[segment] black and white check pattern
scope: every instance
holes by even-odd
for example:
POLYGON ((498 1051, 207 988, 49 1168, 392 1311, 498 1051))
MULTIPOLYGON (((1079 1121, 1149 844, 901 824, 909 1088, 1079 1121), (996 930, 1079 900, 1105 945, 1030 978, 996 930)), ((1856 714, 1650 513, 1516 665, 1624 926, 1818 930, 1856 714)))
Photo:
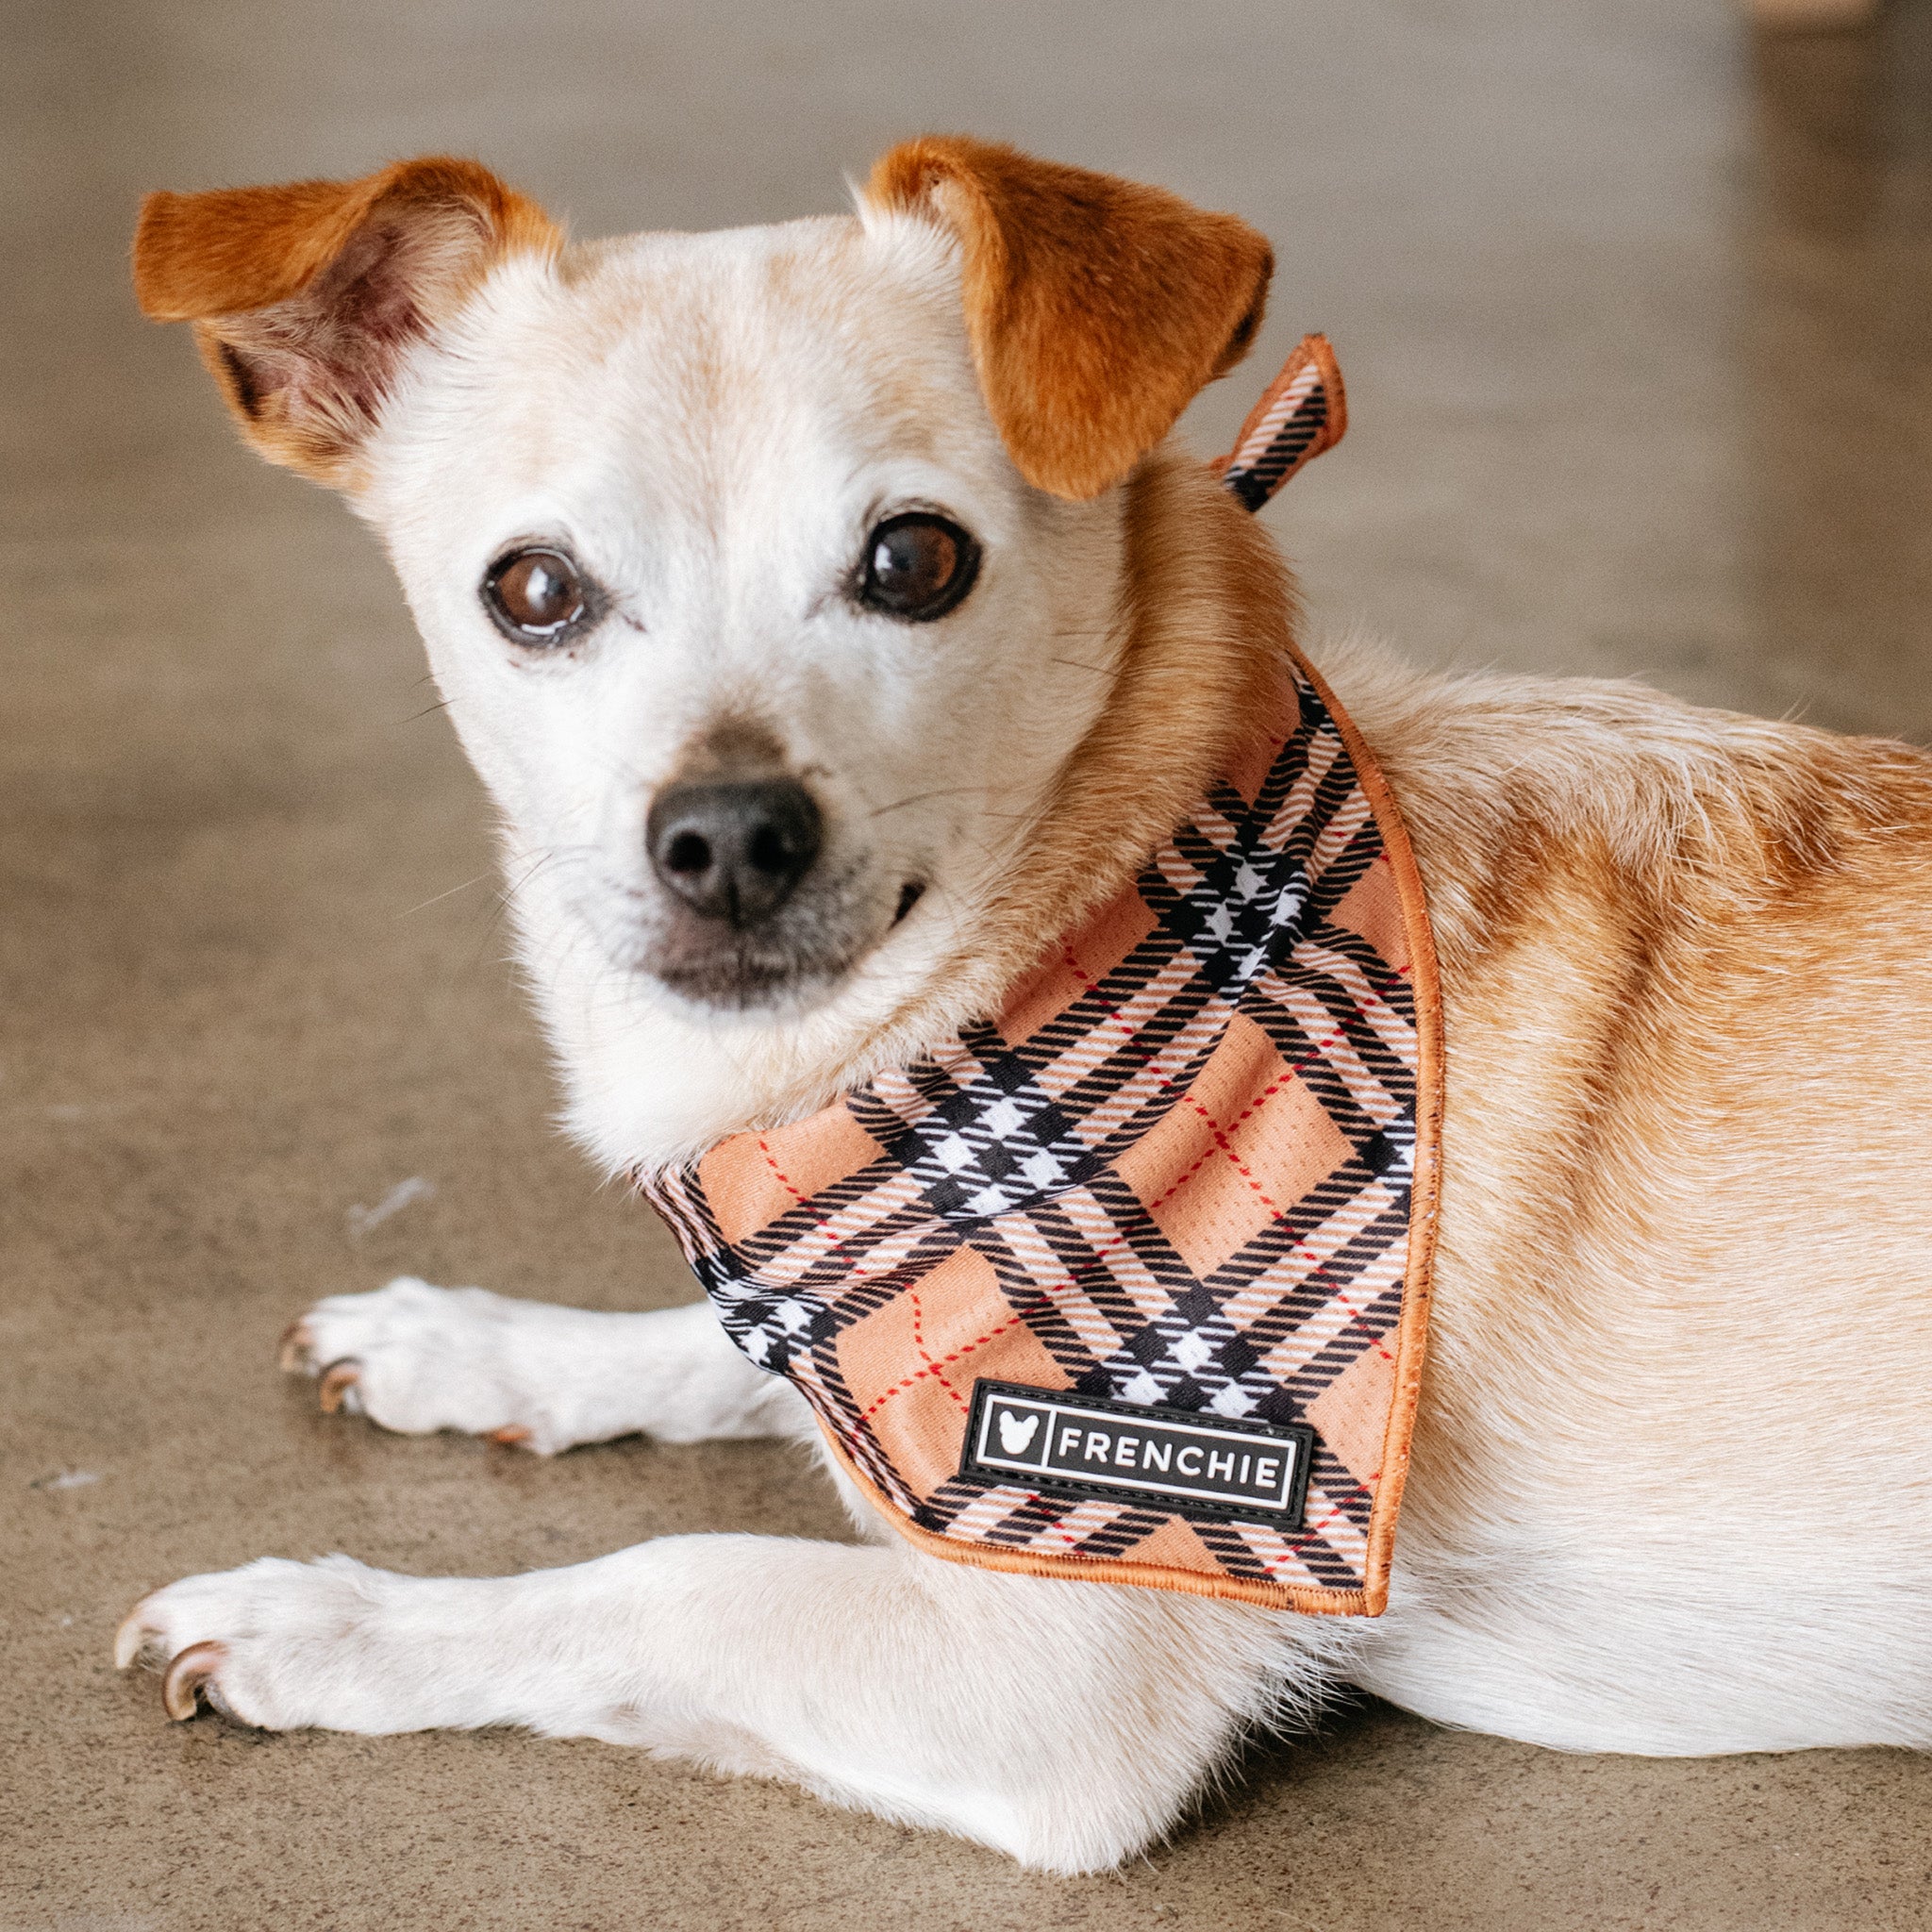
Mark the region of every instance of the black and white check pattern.
POLYGON ((915 1180, 930 1211, 950 1222, 983 1222, 1034 1206, 1084 1183, 1100 1170, 1099 1158, 1074 1135, 1072 1120, 991 1026, 965 1029, 960 1038, 966 1051, 942 1066, 930 1060, 913 1072, 923 1104, 914 1118, 902 1122, 874 1093, 853 1096, 854 1114, 915 1180))
MULTIPOLYGON (((842 1379, 843 1338, 964 1246, 991 1264, 1006 1307, 1019 1315, 1076 1392, 1229 1418, 1300 1424, 1311 1404, 1367 1351, 1385 1350, 1401 1319, 1414 1135, 1413 1003, 1408 986, 1332 916, 1382 851, 1380 835, 1321 695, 1300 683, 1295 725, 1253 801, 1219 787, 1136 883, 1158 927, 1108 975, 1016 1049, 986 1025, 847 1096, 844 1106, 880 1151, 878 1158, 734 1245, 710 1229, 700 1190, 668 1176, 654 1189, 734 1338, 755 1362, 795 1378, 859 1468, 925 1529, 972 1534, 997 1496, 960 1483, 925 1497, 910 1493, 861 1420, 842 1379), (1112 1163, 1172 1111, 1238 1013, 1261 1029, 1353 1151, 1328 1177, 1199 1276, 1112 1163), (1138 1016, 1116 1050, 1050 1092, 1039 1075, 1131 1008, 1138 1016), (823 1233, 870 1204, 876 1212, 861 1241, 828 1247, 823 1233)), ((1322 1527, 1295 1544, 1293 1563, 1329 1589, 1355 1587, 1374 1495, 1318 1442, 1312 1472, 1322 1527)), ((1267 1581, 1284 1557, 1275 1533, 1237 1526, 1216 1535, 1215 1558, 1228 1575, 1267 1581)), ((1034 1502, 986 1525, 988 1539, 1053 1548, 1070 1533, 1049 1505, 1034 1502)), ((1121 1538, 1121 1506, 1089 1502, 1077 1512, 1095 1551, 1121 1538)))

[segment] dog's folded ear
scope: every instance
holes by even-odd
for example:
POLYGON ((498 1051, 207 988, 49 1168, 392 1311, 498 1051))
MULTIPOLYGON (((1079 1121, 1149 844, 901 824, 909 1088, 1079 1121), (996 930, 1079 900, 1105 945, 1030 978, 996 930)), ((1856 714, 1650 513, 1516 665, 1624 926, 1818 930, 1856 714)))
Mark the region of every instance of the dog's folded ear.
POLYGON ((452 316, 491 266, 511 251, 554 256, 562 234, 542 211, 472 160, 427 158, 399 163, 354 182, 312 181, 191 194, 153 193, 142 204, 134 244, 134 286, 140 308, 151 320, 192 322, 205 360, 252 443, 262 455, 320 481, 353 484, 357 455, 409 348, 452 316))
POLYGON ((1258 331, 1274 260, 1266 239, 1234 216, 1204 211, 1167 192, 1099 174, 1034 159, 1008 146, 950 137, 915 139, 880 158, 863 193, 872 208, 920 213, 954 231, 960 244, 967 328, 987 405, 1018 469, 1034 486, 1069 498, 1091 498, 1119 480, 1169 430, 1198 389, 1238 362, 1258 331))

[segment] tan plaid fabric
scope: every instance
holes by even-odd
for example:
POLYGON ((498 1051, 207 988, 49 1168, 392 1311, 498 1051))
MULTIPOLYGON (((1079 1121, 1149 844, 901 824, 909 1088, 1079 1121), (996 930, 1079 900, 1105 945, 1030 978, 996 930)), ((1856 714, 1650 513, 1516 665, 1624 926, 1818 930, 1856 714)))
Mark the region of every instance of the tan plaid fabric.
POLYGON ((1423 1352, 1440 1108, 1434 968, 1420 885, 1391 803, 1354 731, 1307 665, 1294 662, 1272 732, 1198 806, 1126 891, 1014 988, 1002 1013, 793 1125, 728 1139, 698 1162, 641 1183, 678 1237, 730 1334, 751 1359, 795 1381, 843 1463, 899 1527, 936 1554, 1007 1569, 1169 1587, 1310 1611, 1374 1614, 1381 1608, 1423 1352), (1218 1419, 1311 1424, 1317 1441, 1300 1530, 1135 1499, 1073 1498, 960 1474, 969 1400, 980 1377, 1218 1419))

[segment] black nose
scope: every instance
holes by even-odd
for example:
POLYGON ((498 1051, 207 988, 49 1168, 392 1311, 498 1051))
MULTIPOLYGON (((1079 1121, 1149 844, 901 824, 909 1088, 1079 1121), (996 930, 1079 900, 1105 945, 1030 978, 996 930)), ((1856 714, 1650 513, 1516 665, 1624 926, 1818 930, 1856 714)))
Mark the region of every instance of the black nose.
POLYGON ((701 916, 747 928, 778 909, 814 861, 821 846, 822 817, 809 792, 794 779, 682 783, 665 789, 652 804, 645 833, 652 864, 662 883, 701 916))

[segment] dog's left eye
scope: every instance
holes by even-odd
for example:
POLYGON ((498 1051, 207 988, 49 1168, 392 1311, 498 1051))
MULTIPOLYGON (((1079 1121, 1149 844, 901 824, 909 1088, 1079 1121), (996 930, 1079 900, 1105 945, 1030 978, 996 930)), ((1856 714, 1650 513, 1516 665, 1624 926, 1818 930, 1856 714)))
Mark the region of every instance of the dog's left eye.
POLYGON ((581 574, 570 558, 556 549, 533 547, 509 554, 493 564, 482 586, 483 602, 499 627, 519 641, 552 643, 579 625, 589 611, 590 592, 581 574))
POLYGON ((949 520, 930 513, 909 512, 888 518, 875 526, 867 540, 865 560, 858 590, 859 600, 874 608, 907 621, 926 622, 941 617, 958 606, 972 588, 979 565, 980 548, 968 532, 949 520))

